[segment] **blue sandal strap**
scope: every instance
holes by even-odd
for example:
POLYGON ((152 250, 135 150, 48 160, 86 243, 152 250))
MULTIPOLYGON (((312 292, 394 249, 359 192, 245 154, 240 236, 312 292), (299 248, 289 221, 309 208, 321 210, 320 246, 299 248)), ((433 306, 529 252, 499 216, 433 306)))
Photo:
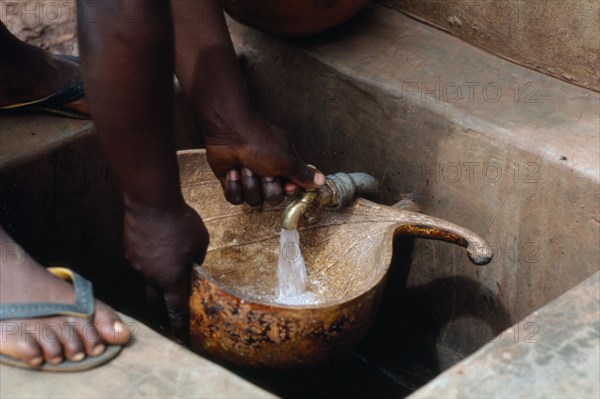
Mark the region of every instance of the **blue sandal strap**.
POLYGON ((0 320, 19 319, 54 316, 71 316, 83 318, 91 318, 94 313, 94 307, 95 303, 93 293, 92 284, 87 280, 69 269, 56 267, 46 269, 51 273, 64 280, 70 280, 73 284, 75 292, 75 304, 51 303, 17 303, 0 305, 0 320))

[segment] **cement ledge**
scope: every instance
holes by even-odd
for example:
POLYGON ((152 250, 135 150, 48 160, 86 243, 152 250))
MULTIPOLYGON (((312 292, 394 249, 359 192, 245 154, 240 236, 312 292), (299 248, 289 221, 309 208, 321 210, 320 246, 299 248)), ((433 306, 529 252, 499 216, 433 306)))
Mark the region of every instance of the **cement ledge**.
POLYGON ((528 316, 524 322, 528 323, 527 333, 523 337, 523 327, 518 324, 505 331, 501 335, 472 355, 449 369, 410 396, 410 398, 479 398, 496 397, 529 398, 565 397, 574 398, 600 398, 600 312, 600 271, 541 309, 528 316))
MULTIPOLYGON (((593 181, 600 182, 600 153, 597 149, 600 141, 600 94, 539 73, 493 56, 455 37, 381 6, 372 5, 353 23, 313 40, 284 42, 246 27, 230 20, 230 28, 241 52, 255 50, 251 57, 263 57, 256 52, 267 43, 274 48, 273 52, 296 50, 331 68, 338 77, 363 87, 366 92, 376 91, 399 103, 424 108, 451 122, 460 132, 483 135, 492 140, 515 146, 536 156, 536 160, 555 163, 582 174, 593 181)), ((381 102, 382 109, 389 111, 381 102)), ((311 93, 317 95, 328 93, 311 93)))
MULTIPOLYGON (((0 116, 0 171, 5 172, 29 161, 41 154, 49 153, 78 139, 91 136, 96 134, 95 126, 91 120, 77 120, 47 115, 29 115, 0 116)), ((174 122, 176 149, 200 148, 203 142, 201 127, 197 125, 193 114, 185 99, 178 83, 175 79, 175 95, 174 102, 175 118, 174 122)), ((97 151, 102 151, 99 145, 97 151)))
POLYGON ((207 398, 268 398, 274 396, 239 377, 224 368, 201 357, 160 335, 140 322, 124 315, 123 319, 135 332, 135 342, 124 349, 119 356, 103 366, 87 371, 72 373, 51 373, 16 368, 0 364, 0 398, 55 398, 59 399, 102 398, 207 398))
POLYGON ((96 133, 93 124, 90 120, 77 120, 48 116, 26 116, 0 117, 0 170, 5 172, 35 158, 38 154, 52 151, 75 140, 96 133))
POLYGON ((555 77, 600 92, 600 43, 598 39, 600 3, 592 0, 577 1, 557 0, 551 2, 540 0, 486 1, 476 2, 465 0, 449 2, 441 0, 378 0, 382 4, 450 33, 487 51, 516 63, 555 77))

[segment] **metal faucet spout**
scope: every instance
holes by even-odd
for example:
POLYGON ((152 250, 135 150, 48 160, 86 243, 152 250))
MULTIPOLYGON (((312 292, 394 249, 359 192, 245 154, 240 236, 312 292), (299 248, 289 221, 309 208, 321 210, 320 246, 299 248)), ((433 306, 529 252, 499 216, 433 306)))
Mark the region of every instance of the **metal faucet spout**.
POLYGON ((379 182, 373 177, 364 173, 338 173, 333 175, 328 175, 324 186, 316 191, 308 191, 303 193, 284 210, 282 218, 282 225, 284 229, 289 230, 297 229, 299 225, 301 218, 311 206, 319 208, 326 207, 340 210, 348 206, 356 196, 373 196, 379 194, 379 182))
POLYGON ((316 197, 318 196, 317 191, 308 191, 303 193, 288 206, 283 213, 282 220, 282 227, 287 230, 293 230, 297 229, 301 218, 306 212, 316 197))

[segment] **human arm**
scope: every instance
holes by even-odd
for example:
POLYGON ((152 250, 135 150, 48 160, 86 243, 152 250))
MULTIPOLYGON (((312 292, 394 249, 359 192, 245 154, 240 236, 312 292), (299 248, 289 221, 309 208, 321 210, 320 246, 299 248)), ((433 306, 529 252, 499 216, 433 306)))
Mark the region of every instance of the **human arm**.
POLYGON ((314 189, 324 184, 324 175, 305 164, 295 151, 285 133, 264 119, 251 104, 220 5, 217 0, 193 1, 172 0, 175 36, 176 73, 187 97, 197 115, 205 125, 207 133, 205 137, 208 160, 215 174, 223 185, 225 196, 230 202, 237 204, 245 201, 252 205, 258 205, 264 200, 273 204, 282 201, 284 192, 293 193, 299 187, 314 189), (253 176, 246 176, 250 170, 253 176))
POLYGON ((150 300, 155 303, 160 299, 166 306, 172 326, 180 338, 184 338, 187 331, 187 311, 190 271, 193 260, 201 262, 208 244, 208 234, 198 214, 185 204, 180 189, 173 133, 173 66, 172 27, 168 2, 161 0, 145 0, 143 4, 135 0, 80 0, 78 5, 79 15, 79 37, 81 48, 83 77, 92 116, 99 134, 102 145, 118 178, 125 204, 124 233, 126 256, 134 268, 144 276, 150 300), (91 18, 87 10, 97 10, 96 18, 91 18))

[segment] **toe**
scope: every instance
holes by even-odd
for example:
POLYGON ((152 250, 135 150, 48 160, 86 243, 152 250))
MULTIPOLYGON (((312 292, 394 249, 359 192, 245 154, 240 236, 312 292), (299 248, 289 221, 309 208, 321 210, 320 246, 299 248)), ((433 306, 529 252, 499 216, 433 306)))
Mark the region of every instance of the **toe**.
POLYGON ((1 322, 1 338, 0 353, 15 359, 22 360, 31 366, 36 367, 44 364, 44 354, 35 336, 25 332, 31 330, 22 322, 9 322, 1 322))
POLYGON ((44 359, 43 352, 37 341, 31 342, 20 343, 18 348, 19 354, 15 357, 23 360, 31 366, 35 367, 40 366, 44 363, 44 359))
POLYGON ((101 335, 102 340, 109 345, 123 345, 128 343, 131 338, 131 334, 129 330, 113 309, 98 300, 96 306, 95 324, 101 335))
POLYGON ((101 338, 99 331, 91 321, 79 319, 70 319, 68 322, 73 330, 70 337, 75 343, 78 339, 82 346, 87 356, 96 356, 100 354, 105 350, 105 346, 101 338))
POLYGON ((64 360, 63 349, 60 340, 61 327, 58 323, 51 322, 43 325, 38 343, 42 351, 45 361, 51 364, 56 364, 60 363, 64 360))
POLYGON ((85 349, 79 335, 75 332, 74 328, 67 323, 63 323, 60 338, 64 353, 65 357, 70 361, 77 362, 83 360, 86 356, 85 349))

